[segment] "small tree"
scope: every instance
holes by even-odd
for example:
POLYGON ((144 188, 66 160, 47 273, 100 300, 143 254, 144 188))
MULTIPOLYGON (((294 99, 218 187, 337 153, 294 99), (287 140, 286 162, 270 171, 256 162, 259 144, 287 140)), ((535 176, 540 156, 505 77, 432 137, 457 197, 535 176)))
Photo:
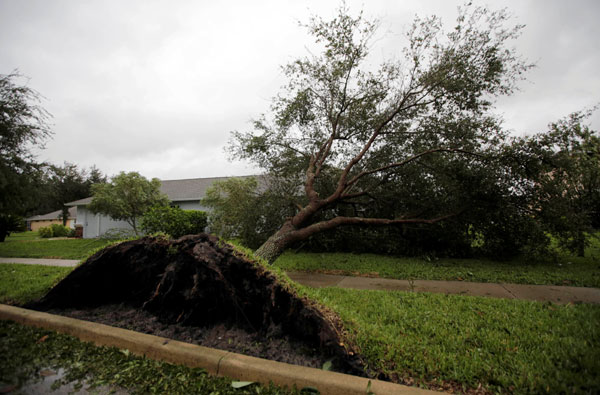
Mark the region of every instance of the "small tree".
POLYGON ((257 236, 257 226, 260 215, 258 207, 258 195, 257 190, 258 184, 256 179, 252 177, 246 178, 232 178, 214 182, 206 191, 206 195, 202 202, 203 205, 211 208, 209 216, 210 231, 222 237, 227 239, 236 238, 241 239, 242 243, 249 246, 254 246, 257 236))
POLYGON ((116 220, 122 220, 127 222, 132 228, 136 235, 139 234, 137 226, 138 219, 149 209, 154 206, 168 205, 169 201, 168 197, 160 192, 161 181, 155 178, 148 180, 136 172, 122 173, 112 178, 111 182, 93 185, 92 187, 93 199, 88 208, 93 212, 105 214, 116 220))

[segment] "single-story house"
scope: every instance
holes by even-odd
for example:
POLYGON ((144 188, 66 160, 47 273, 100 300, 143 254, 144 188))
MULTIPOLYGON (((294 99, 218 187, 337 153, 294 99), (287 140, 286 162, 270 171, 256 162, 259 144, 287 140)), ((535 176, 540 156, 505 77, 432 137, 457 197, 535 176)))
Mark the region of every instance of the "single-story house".
MULTIPOLYGON (((176 180, 162 180, 160 191, 167 195, 173 205, 185 210, 207 210, 200 204, 200 200, 204 198, 206 191, 215 181, 226 179, 230 177, 215 177, 211 178, 200 178, 176 180)), ((91 202, 93 197, 90 197, 65 204, 77 208, 77 218, 75 224, 83 226, 83 238, 93 238, 98 237, 110 230, 118 229, 131 230, 131 226, 126 221, 117 221, 105 215, 93 213, 86 208, 91 202)))
MULTIPOLYGON (((26 219, 27 227, 28 230, 35 231, 39 230, 39 228, 49 226, 53 224, 63 224, 62 214, 62 210, 58 210, 47 214, 37 215, 30 217, 26 219)), ((74 228, 76 222, 77 212, 77 206, 69 207, 68 213, 68 217, 66 222, 66 226, 70 228, 74 228)))

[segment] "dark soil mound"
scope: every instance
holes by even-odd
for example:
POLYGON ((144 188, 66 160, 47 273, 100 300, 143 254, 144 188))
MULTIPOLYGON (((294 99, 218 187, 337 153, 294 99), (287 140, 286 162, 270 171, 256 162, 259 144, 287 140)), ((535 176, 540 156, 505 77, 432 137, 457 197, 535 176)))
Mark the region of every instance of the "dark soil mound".
POLYGON ((335 358, 341 371, 364 375, 362 360, 343 343, 341 322, 335 314, 307 299, 298 297, 288 286, 278 281, 277 277, 261 265, 246 259, 215 237, 204 234, 187 236, 174 240, 148 237, 115 245, 100 251, 74 270, 44 297, 27 307, 42 310, 74 308, 82 309, 114 304, 126 304, 153 314, 163 323, 202 327, 218 325, 234 326, 266 337, 285 335, 303 341, 310 347, 316 347, 335 358))

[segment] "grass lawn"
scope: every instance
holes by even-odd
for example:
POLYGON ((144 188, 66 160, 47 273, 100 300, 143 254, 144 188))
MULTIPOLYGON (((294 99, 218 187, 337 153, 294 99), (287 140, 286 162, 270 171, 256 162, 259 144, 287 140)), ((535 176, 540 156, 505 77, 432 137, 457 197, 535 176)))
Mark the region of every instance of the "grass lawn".
MULTIPOLYGON (((440 294, 352 290, 335 288, 313 289, 300 286, 300 291, 319 300, 339 313, 346 325, 350 342, 355 343, 370 365, 400 379, 407 384, 428 386, 433 388, 474 389, 480 385, 490 391, 517 393, 600 392, 600 313, 600 305, 556 305, 547 303, 440 294)), ((56 281, 42 269, 24 274, 32 266, 12 265, 14 278, 29 278, 34 286, 28 291, 30 295, 40 295, 56 281)), ((110 378, 129 361, 128 357, 122 361, 107 357, 106 366, 100 369, 100 382, 125 386, 116 378, 110 378)), ((6 294, 5 287, 15 294, 24 294, 16 289, 16 282, 0 282, 0 294, 6 294)), ((147 361, 134 363, 146 368, 157 363, 147 361)), ((0 347, 4 348, 7 340, 0 335, 0 347)), ((17 358, 31 358, 31 351, 25 351, 25 355, 17 358)), ((82 358, 77 354, 68 354, 65 358, 82 358)), ((148 387, 142 387, 139 392, 153 392, 148 387)), ((38 346, 30 337, 28 346, 38 346)), ((22 303, 27 301, 27 295, 17 300, 22 303)), ((155 376, 143 370, 138 374, 155 376)), ((48 354, 63 349, 59 346, 48 354)), ((171 374, 165 381, 174 380, 171 374)), ((100 363, 94 359, 90 364, 100 363)), ((16 332, 25 331, 17 327, 16 332)))
POLYGON ((69 336, 46 330, 24 326, 8 321, 0 321, 0 390, 12 386, 19 386, 33 379, 41 380, 50 370, 55 372, 64 367, 66 371, 63 381, 68 382, 85 381, 86 387, 99 385, 126 389, 130 394, 218 394, 222 395, 235 394, 264 394, 268 395, 298 393, 275 387, 264 387, 254 384, 238 389, 233 388, 231 379, 210 377, 203 369, 180 366, 131 355, 128 351, 104 347, 97 347, 90 343, 85 343, 69 336))
POLYGON ((0 257, 42 258, 71 259, 81 259, 87 256, 92 252, 98 249, 114 242, 114 241, 103 239, 59 239, 55 240, 49 239, 29 238, 30 236, 17 234, 10 237, 4 242, 0 244, 0 257))
POLYGON ((25 231, 27 232, 11 233, 6 239, 6 241, 24 241, 34 240, 38 240, 42 239, 39 236, 37 231, 25 231))
POLYGON ((400 379, 407 384, 427 385, 433 388, 475 389, 480 386, 492 392, 525 393, 600 393, 600 305, 555 305, 547 303, 440 294, 354 290, 335 288, 307 289, 303 291, 321 301, 339 313, 350 332, 350 336, 370 365, 400 379))
POLYGON ((330 253, 300 253, 286 252, 273 264, 284 270, 314 271, 334 274, 363 275, 400 279, 431 280, 452 280, 482 282, 583 286, 588 287, 600 287, 600 242, 596 239, 594 244, 586 252, 586 257, 582 258, 563 254, 559 256, 557 262, 529 262, 521 260, 502 262, 479 259, 442 259, 428 260, 420 258, 395 257, 372 254, 330 253))
POLYGON ((0 264, 0 303, 7 304, 15 304, 20 305, 32 300, 38 299, 74 269, 67 267, 58 267, 35 265, 13 264, 0 264))

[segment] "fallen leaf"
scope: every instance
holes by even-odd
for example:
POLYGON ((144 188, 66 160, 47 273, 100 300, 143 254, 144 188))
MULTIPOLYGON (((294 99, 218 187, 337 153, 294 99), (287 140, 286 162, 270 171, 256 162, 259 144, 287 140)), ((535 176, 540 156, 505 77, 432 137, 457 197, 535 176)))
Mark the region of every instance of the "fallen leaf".
POLYGON ((53 371, 48 369, 44 369, 39 372, 40 376, 45 377, 53 376, 56 375, 56 372, 53 371))
POLYGON ((250 385, 254 384, 254 382, 246 381, 233 381, 231 384, 232 387, 236 389, 238 389, 246 387, 250 385))

